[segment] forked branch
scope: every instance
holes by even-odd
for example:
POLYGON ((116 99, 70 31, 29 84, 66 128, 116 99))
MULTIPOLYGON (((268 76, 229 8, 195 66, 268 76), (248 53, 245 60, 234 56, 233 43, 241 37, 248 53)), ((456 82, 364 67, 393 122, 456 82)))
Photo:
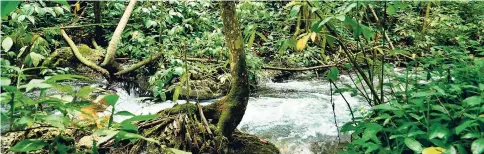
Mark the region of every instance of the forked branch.
POLYGON ((71 48, 73 53, 78 60, 82 63, 91 68, 99 72, 104 76, 108 78, 109 78, 109 71, 99 66, 93 62, 89 60, 84 57, 83 56, 79 51, 76 45, 67 34, 63 29, 61 29, 61 33, 64 38, 71 48))

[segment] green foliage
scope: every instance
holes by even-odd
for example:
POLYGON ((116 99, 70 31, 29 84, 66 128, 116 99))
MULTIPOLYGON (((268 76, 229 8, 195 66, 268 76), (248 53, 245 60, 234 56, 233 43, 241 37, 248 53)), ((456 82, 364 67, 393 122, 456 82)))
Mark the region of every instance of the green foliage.
MULTIPOLYGON (((73 149, 72 145, 64 145, 66 138, 70 137, 64 133, 67 128, 73 125, 80 125, 73 122, 75 113, 82 112, 81 108, 87 106, 86 101, 91 101, 86 99, 94 89, 88 86, 82 88, 75 92, 70 85, 62 85, 57 82, 61 81, 65 81, 81 79, 89 80, 89 78, 76 75, 59 75, 41 79, 32 79, 28 84, 16 86, 10 86, 7 80, 1 82, 6 84, 1 88, 7 92, 1 93, 1 103, 10 105, 7 113, 2 113, 2 118, 7 119, 10 126, 10 130, 21 130, 39 125, 49 125, 58 128, 61 134, 53 140, 32 139, 22 140, 8 150, 18 152, 29 152, 48 148, 47 149, 65 153, 73 149), (58 98, 44 93, 49 89, 55 89, 64 93, 69 97, 58 98), (25 95, 30 91, 37 91, 38 89, 41 93, 37 96, 25 95), (53 114, 52 111, 58 111, 62 114, 53 114), (42 105, 42 111, 38 108, 42 105)), ((151 142, 160 143, 154 139, 146 138, 138 134, 137 127, 132 123, 137 121, 153 119, 159 117, 156 115, 135 115, 126 111, 122 111, 115 113, 115 106, 119 96, 115 95, 107 95, 103 98, 112 108, 112 113, 109 120, 108 129, 99 129, 101 135, 113 137, 118 141, 129 139, 134 141, 136 139, 143 139, 151 142), (113 115, 131 116, 132 117, 118 124, 113 122, 113 115)), ((1 124, 5 124, 4 120, 1 124)), ((104 138, 105 140, 111 138, 104 138)))

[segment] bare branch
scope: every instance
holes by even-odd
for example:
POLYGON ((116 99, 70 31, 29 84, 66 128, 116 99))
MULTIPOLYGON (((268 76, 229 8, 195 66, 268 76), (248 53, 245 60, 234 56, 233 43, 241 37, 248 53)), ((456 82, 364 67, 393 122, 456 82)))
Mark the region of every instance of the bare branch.
POLYGON ((153 56, 137 63, 128 68, 118 72, 113 75, 117 75, 117 76, 125 74, 135 70, 149 63, 162 57, 163 54, 160 52, 153 56))

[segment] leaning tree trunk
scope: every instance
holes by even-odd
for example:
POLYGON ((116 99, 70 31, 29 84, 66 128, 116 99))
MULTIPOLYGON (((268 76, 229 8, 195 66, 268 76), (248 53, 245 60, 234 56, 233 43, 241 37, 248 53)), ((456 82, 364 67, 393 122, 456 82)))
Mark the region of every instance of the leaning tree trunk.
POLYGON ((221 15, 223 21, 224 27, 223 31, 226 43, 229 49, 230 55, 230 67, 232 79, 231 88, 227 96, 226 96, 219 101, 209 106, 213 108, 221 115, 218 115, 218 130, 223 133, 224 136, 229 137, 240 122, 245 112, 249 96, 249 91, 248 74, 244 49, 243 40, 235 8, 235 2, 231 1, 224 1, 220 3, 221 15))
POLYGON ((130 0, 130 1, 118 24, 118 25, 115 30, 110 41, 107 49, 105 58, 102 64, 100 65, 103 66, 103 67, 111 65, 114 61, 116 51, 118 43, 121 37, 121 35, 125 28, 131 14, 137 1, 138 0, 130 0))

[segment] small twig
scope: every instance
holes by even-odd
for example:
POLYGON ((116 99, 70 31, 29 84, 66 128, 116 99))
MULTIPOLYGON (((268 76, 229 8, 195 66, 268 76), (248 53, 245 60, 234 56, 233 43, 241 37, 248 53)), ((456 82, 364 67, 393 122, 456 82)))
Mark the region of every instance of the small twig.
POLYGON ((341 141, 340 136, 340 131, 337 123, 335 109, 335 103, 333 101, 333 91, 331 83, 330 85, 330 102, 332 106, 333 113, 335 126, 336 126, 338 139, 338 144, 342 143, 341 142, 340 139, 341 141))
POLYGON ((210 135, 210 137, 213 137, 213 135, 210 129, 207 121, 204 115, 201 105, 197 102, 196 104, 199 111, 200 116, 204 124, 204 127, 205 125, 207 131, 210 135))
MULTIPOLYGON (((347 106, 350 111, 352 117, 352 121, 355 125, 357 123, 354 121, 355 119, 353 111, 350 104, 349 103, 345 97, 341 92, 339 92, 341 96, 344 100, 346 102, 347 106)), ((334 82, 330 80, 330 83, 334 85, 333 86, 337 89, 339 89, 334 82)))

